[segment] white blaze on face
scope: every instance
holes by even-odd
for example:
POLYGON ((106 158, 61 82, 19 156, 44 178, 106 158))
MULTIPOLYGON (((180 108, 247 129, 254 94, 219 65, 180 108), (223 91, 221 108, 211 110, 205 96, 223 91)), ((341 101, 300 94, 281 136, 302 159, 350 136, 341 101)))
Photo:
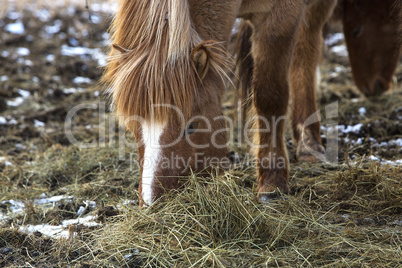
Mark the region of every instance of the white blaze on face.
POLYGON ((142 136, 144 143, 145 149, 143 162, 142 185, 142 199, 146 205, 152 205, 154 196, 152 188, 154 182, 155 172, 160 158, 161 150, 160 141, 160 137, 163 133, 164 125, 159 123, 150 123, 142 125, 142 136))

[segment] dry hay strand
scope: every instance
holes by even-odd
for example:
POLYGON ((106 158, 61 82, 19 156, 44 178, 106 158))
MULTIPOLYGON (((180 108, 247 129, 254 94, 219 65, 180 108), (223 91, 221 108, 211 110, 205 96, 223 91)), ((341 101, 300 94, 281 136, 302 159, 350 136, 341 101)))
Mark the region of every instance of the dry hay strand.
POLYGON ((401 262, 400 234, 388 229, 375 228, 369 230, 362 228, 351 228, 344 224, 334 224, 331 216, 336 206, 327 211, 316 210, 303 203, 302 196, 283 199, 267 204, 260 204, 256 202, 254 193, 240 185, 242 178, 227 175, 208 179, 192 176, 184 189, 173 193, 167 197, 165 201, 146 209, 129 208, 93 236, 96 240, 94 251, 101 250, 100 259, 110 259, 119 265, 153 267, 223 267, 232 266, 239 267, 262 266, 328 266, 332 265, 369 266, 375 265, 392 267, 401 262))

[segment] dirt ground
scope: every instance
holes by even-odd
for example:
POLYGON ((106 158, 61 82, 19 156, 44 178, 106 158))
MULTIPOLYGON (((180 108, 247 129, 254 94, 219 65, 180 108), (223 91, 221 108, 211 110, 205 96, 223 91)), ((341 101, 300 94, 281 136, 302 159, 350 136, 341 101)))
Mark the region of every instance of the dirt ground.
MULTIPOLYGON (((9 11, 0 20, 0 267, 190 267, 310 266, 395 267, 402 265, 401 237, 402 225, 402 66, 398 67, 393 90, 374 100, 365 99, 354 86, 342 38, 328 38, 321 67, 321 82, 318 94, 318 102, 323 120, 322 137, 326 144, 326 130, 335 122, 339 132, 338 165, 297 163, 295 159, 295 148, 288 133, 287 141, 291 163, 291 196, 268 206, 257 202, 255 196, 255 170, 250 162, 214 180, 191 177, 188 188, 170 198, 165 205, 146 210, 138 210, 138 194, 139 172, 135 162, 135 149, 131 146, 119 146, 123 133, 130 145, 134 144, 131 135, 120 128, 109 109, 98 83, 106 57, 108 38, 107 30, 111 17, 110 10, 101 5, 90 5, 90 11, 73 6, 52 10, 44 8, 32 11, 28 6, 23 12, 9 11), (335 102, 339 104, 338 117, 326 120, 325 107, 335 102), (90 148, 79 148, 78 141, 90 148)), ((242 159, 249 150, 235 140, 231 145, 232 154, 242 159)), ((229 90, 224 105, 226 113, 233 114, 233 91, 229 90)))

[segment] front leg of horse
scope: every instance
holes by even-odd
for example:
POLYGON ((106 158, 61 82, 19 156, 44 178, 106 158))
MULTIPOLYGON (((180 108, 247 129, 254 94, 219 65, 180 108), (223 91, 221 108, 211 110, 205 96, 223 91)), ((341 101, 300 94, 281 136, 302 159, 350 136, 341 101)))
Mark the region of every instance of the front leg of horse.
POLYGON ((277 196, 278 190, 283 193, 289 193, 288 183, 289 163, 284 138, 285 120, 289 99, 289 83, 288 78, 291 58, 297 32, 303 8, 303 1, 278 1, 271 12, 252 16, 251 21, 254 27, 252 39, 252 53, 254 61, 254 74, 252 84, 254 96, 253 102, 257 116, 257 138, 258 148, 257 157, 258 179, 258 196, 261 201, 266 201, 277 196))

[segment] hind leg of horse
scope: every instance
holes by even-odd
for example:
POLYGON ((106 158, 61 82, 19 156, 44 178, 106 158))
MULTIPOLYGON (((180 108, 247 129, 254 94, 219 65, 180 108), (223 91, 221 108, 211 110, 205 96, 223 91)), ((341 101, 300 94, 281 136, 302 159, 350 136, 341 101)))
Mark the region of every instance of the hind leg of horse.
POLYGON ((294 140, 297 145, 297 157, 299 161, 305 161, 310 162, 319 160, 324 158, 324 149, 321 143, 320 132, 320 121, 317 109, 315 93, 317 84, 316 72, 322 49, 323 42, 322 31, 325 23, 329 18, 336 4, 336 0, 317 0, 311 4, 306 8, 304 16, 305 20, 301 25, 298 34, 291 65, 291 93, 292 105, 291 116, 293 135, 294 140))
POLYGON ((302 9, 302 1, 281 1, 277 2, 274 9, 268 14, 262 14, 254 15, 251 19, 254 29, 252 37, 252 54, 254 61, 254 74, 252 84, 254 94, 253 99, 254 108, 257 114, 257 142, 258 146, 257 153, 258 183, 258 196, 261 201, 266 201, 277 196, 279 190, 285 193, 289 193, 288 176, 289 163, 284 138, 285 120, 289 98, 289 88, 288 77, 291 57, 302 9))

